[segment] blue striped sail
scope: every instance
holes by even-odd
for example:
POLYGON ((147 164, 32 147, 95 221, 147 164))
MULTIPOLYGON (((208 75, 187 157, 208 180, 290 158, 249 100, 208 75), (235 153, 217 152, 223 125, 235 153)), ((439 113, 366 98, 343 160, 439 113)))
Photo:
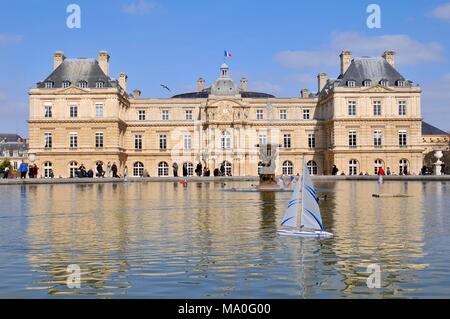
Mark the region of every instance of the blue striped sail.
POLYGON ((303 175, 302 196, 302 207, 301 224, 301 228, 304 228, 314 230, 324 230, 320 211, 319 202, 318 196, 315 189, 310 175, 308 169, 306 165, 305 166, 303 175))
POLYGON ((288 204, 288 207, 284 216, 281 223, 281 226, 298 228, 298 210, 299 204, 301 200, 301 184, 300 180, 298 180, 295 186, 293 194, 288 204))

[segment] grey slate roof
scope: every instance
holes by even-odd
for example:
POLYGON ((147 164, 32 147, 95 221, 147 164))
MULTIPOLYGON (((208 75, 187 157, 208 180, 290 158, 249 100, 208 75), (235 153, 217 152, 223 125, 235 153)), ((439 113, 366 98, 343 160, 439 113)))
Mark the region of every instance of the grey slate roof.
POLYGON ((104 87, 117 87, 117 81, 113 81, 109 76, 105 75, 95 59, 66 59, 42 82, 37 83, 38 88, 45 88, 45 82, 54 82, 54 88, 62 88, 62 83, 65 81, 69 81, 71 85, 78 86, 79 81, 86 81, 88 84, 87 88, 95 88, 97 82, 101 81, 104 82, 104 87))
POLYGON ((347 81, 355 81, 356 87, 362 87, 365 80, 372 80, 372 85, 379 84, 383 80, 389 80, 389 86, 395 86, 397 81, 406 81, 405 86, 411 86, 411 83, 407 81, 401 74, 382 57, 355 57, 352 61, 349 67, 345 73, 340 75, 335 83, 335 86, 347 86, 347 81))
POLYGON ((23 139, 20 135, 16 134, 4 133, 0 133, 0 142, 5 140, 6 143, 18 143, 18 139, 23 139))
POLYGON ((422 122, 422 135, 448 135, 448 133, 440 129, 425 122, 422 122))

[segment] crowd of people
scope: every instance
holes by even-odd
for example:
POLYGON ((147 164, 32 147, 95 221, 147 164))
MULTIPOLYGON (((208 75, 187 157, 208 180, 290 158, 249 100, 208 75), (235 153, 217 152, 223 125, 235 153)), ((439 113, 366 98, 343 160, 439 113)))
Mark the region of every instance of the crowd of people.
MULTIPOLYGON (((209 168, 206 164, 207 163, 203 164, 200 161, 196 166, 194 172, 194 176, 202 177, 201 176, 207 177, 211 176, 211 172, 209 168)), ((219 168, 215 168, 213 172, 213 176, 217 177, 220 176, 232 176, 231 172, 227 170, 224 163, 222 163, 219 168)), ((182 164, 182 175, 183 177, 187 177, 191 175, 189 171, 189 168, 187 163, 182 164)), ((179 169, 178 165, 175 161, 172 165, 173 172, 173 176, 175 177, 179 177, 178 173, 178 169, 179 169)))

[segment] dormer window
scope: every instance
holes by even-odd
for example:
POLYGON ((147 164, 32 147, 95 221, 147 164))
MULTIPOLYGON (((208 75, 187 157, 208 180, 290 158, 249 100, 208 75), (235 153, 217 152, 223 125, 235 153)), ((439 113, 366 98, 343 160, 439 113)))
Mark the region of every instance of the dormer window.
POLYGON ((104 88, 104 82, 103 81, 100 81, 96 82, 96 88, 104 88))
POLYGON ((355 87, 356 86, 356 82, 354 80, 350 80, 348 81, 347 82, 347 87, 355 87))
POLYGON ((363 82, 363 86, 366 87, 370 87, 372 85, 372 81, 370 80, 366 80, 363 82))
POLYGON ((46 81, 48 82, 45 82, 45 88, 49 89, 52 88, 53 88, 54 84, 54 83, 50 81, 46 81))
POLYGON ((381 80, 380 83, 380 85, 387 87, 389 86, 389 81, 387 80, 381 80))
POLYGON ((78 84, 79 87, 82 88, 87 88, 88 84, 86 81, 79 81, 78 84))
POLYGON ((396 82, 396 86, 399 87, 405 87, 405 81, 401 80, 399 80, 396 82))
POLYGON ((71 87, 69 86, 71 85, 70 81, 63 81, 62 83, 62 87, 65 88, 71 87))

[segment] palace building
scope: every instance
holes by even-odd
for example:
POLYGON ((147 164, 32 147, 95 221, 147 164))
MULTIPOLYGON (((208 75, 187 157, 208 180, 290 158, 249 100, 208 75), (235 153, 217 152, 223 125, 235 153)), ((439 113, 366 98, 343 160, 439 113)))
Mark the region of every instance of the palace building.
POLYGON ((276 144, 276 174, 299 174, 305 162, 312 174, 330 174, 334 164, 344 174, 376 173, 380 167, 389 168, 393 173, 400 174, 405 172, 418 173, 422 166, 425 152, 449 147, 448 135, 422 121, 421 110, 421 88, 401 75, 395 67, 395 53, 387 50, 382 57, 353 57, 351 52, 343 51, 340 56, 340 75, 332 80, 324 73, 318 74, 318 87, 316 93, 303 89, 298 97, 282 98, 265 93, 250 91, 247 79, 241 78, 239 85, 231 79, 229 67, 224 63, 220 68, 220 76, 208 87, 200 77, 197 91, 176 95, 170 98, 144 98, 139 90, 127 91, 127 74, 121 73, 116 81, 109 76, 109 53, 100 51, 97 59, 66 59, 62 52, 55 52, 53 70, 50 75, 30 90, 29 149, 45 177, 52 169, 55 176, 70 177, 81 164, 94 170, 97 164, 117 163, 121 175, 126 167, 130 176, 173 176, 172 165, 177 162, 181 176, 183 164, 190 176, 199 162, 213 170, 222 166, 230 176, 256 176, 261 168, 258 144, 276 144))

